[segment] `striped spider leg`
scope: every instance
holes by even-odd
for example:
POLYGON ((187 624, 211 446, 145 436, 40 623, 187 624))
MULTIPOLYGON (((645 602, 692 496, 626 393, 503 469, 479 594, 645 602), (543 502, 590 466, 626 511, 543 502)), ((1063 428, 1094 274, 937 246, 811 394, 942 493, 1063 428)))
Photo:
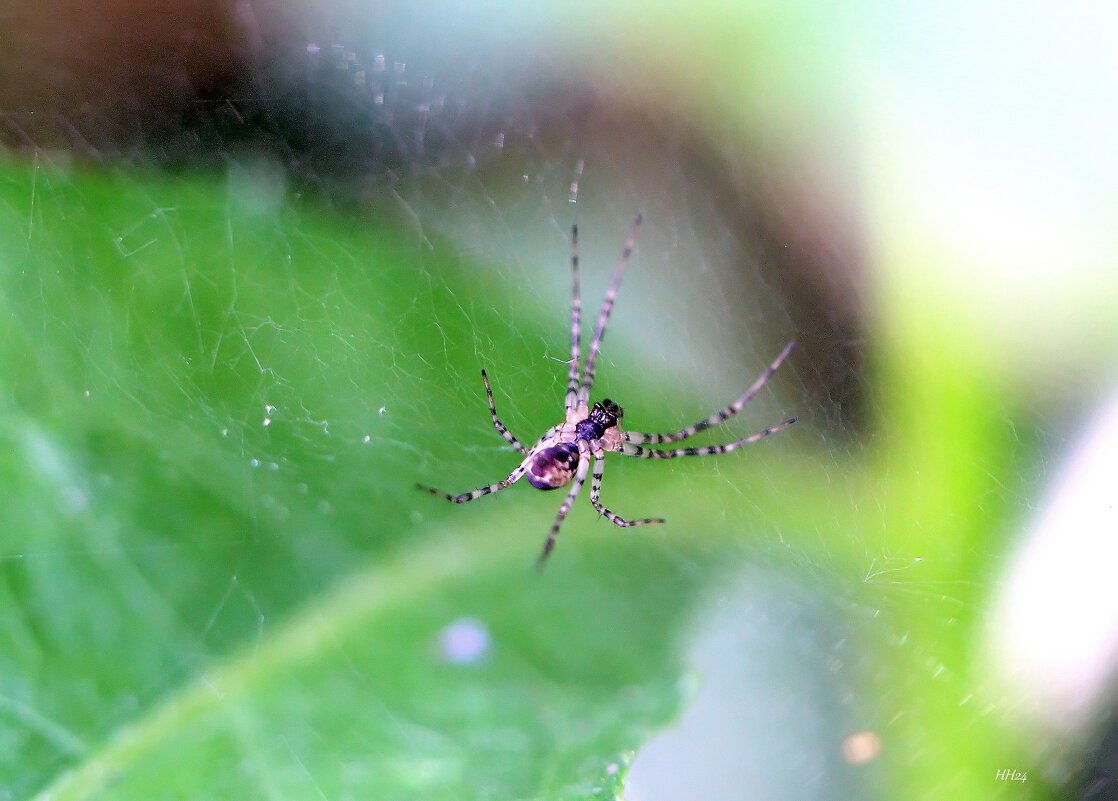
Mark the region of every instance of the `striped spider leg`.
MULTIPOLYGON (((632 446, 651 444, 666 444, 681 441, 709 428, 720 425, 738 413, 760 390, 768 381, 796 346, 795 340, 788 342, 782 351, 741 397, 732 403, 703 420, 676 432, 664 434, 625 431, 622 436, 625 446, 620 450, 624 455, 641 456, 648 458, 673 458, 647 455, 655 451, 632 446)), ((688 455, 709 455, 731 451, 744 444, 756 441, 791 425, 795 422, 793 418, 739 441, 723 446, 710 446, 716 450, 705 449, 704 454, 694 453, 673 452, 673 456, 688 455)))
POLYGON ((483 368, 481 372, 486 393, 490 412, 493 424, 498 433, 518 451, 523 455, 527 456, 529 452, 507 428, 500 420, 497 414, 494 403, 493 395, 486 372, 483 368))
POLYGON ((551 554, 562 526, 593 467, 589 501, 598 514, 621 528, 662 523, 663 518, 626 519, 606 508, 599 500, 607 452, 642 458, 666 458, 722 454, 759 440, 794 424, 794 418, 728 444, 663 450, 641 447, 650 444, 669 444, 683 440, 732 418, 758 393, 792 351, 795 343, 790 341, 773 362, 740 398, 712 415, 678 431, 664 434, 622 431, 623 408, 607 398, 590 406, 597 359, 616 297, 631 257, 642 218, 636 215, 599 312, 585 363, 581 362, 581 304, 579 274, 578 226, 572 226, 571 241, 572 300, 571 305, 571 355, 565 399, 565 421, 549 429, 531 448, 526 448, 499 419, 495 408, 492 390, 485 370, 481 372, 493 427, 523 457, 521 462, 505 479, 455 496, 424 484, 418 487, 452 503, 463 504, 505 489, 525 477, 537 489, 552 490, 571 485, 556 515, 537 563, 541 567, 551 554))

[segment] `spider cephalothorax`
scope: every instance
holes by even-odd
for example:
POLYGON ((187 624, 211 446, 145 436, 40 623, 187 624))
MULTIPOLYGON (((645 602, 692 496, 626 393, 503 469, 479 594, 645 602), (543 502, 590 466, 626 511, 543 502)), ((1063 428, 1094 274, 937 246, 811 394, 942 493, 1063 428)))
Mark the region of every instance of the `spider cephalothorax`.
POLYGON ((494 427, 523 457, 520 465, 501 481, 457 496, 420 484, 421 489, 460 505, 506 488, 525 476, 534 487, 545 490, 556 489, 574 482, 557 514, 540 557, 540 565, 550 556, 560 528, 593 465, 590 502, 598 513, 620 527, 626 527, 665 522, 660 518, 627 520, 608 509, 599 501, 606 452, 644 458, 672 458, 684 456, 723 454, 768 436, 793 424, 793 418, 728 444, 660 450, 640 446, 677 442, 728 420, 755 396, 793 349, 795 343, 790 341, 767 369, 739 399, 708 417, 678 431, 665 434, 621 431, 623 409, 608 398, 589 407, 589 397, 594 381, 596 360, 618 289, 630 258, 641 217, 637 215, 601 307, 585 366, 581 362, 581 308, 577 226, 572 227, 571 254, 573 285, 571 312, 571 351, 565 407, 565 421, 549 429, 531 449, 525 448, 497 417, 491 388, 484 369, 482 375, 494 427))
POLYGON ((601 402, 595 403, 588 417, 575 424, 575 431, 579 439, 589 441, 600 440, 608 429, 618 426, 623 416, 623 409, 608 398, 601 402))

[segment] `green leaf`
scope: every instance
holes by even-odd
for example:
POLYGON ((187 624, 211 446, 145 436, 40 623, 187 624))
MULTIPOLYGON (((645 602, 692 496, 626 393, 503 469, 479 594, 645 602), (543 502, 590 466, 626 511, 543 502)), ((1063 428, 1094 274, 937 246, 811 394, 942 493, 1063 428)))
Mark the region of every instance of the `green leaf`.
MULTIPOLYGON (((610 478, 625 507, 675 516, 676 525, 629 536, 577 509, 551 564, 541 576, 530 570, 560 498, 517 488, 477 506, 454 508, 415 490, 416 479, 460 489, 502 476, 516 461, 488 427, 479 380, 478 337, 502 337, 501 354, 511 365, 538 362, 536 321, 492 304, 491 291, 443 246, 429 251, 387 225, 345 219, 233 184, 8 167, 0 177, 0 479, 0 785, 16 797, 77 798, 323 797, 388 798, 615 798, 633 750, 681 707, 680 645, 695 602, 740 551, 740 529, 760 507, 729 523, 699 491, 677 494, 679 476, 640 462, 610 478), (457 624, 481 639, 476 660, 457 661, 443 641, 457 624)), ((561 370, 516 372, 517 415, 552 423, 562 390, 561 370)))

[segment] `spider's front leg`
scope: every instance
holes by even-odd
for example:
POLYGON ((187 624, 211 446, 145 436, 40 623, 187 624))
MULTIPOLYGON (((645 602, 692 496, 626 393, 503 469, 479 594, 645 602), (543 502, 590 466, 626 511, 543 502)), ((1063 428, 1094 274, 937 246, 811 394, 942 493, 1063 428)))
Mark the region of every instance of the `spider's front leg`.
POLYGON ((633 445, 658 444, 666 444, 681 441, 707 429, 722 424, 740 412, 743 407, 752 400, 773 375, 796 346, 796 341, 789 341, 782 351, 741 397, 708 417, 678 431, 670 433, 650 433, 627 431, 623 434, 624 441, 633 445))
POLYGON ((581 323, 581 301, 579 279, 578 226, 573 224, 571 231, 572 302, 571 307, 571 357, 569 365, 568 383, 565 400, 565 409, 568 416, 577 408, 577 399, 580 380, 581 341, 580 337, 581 323))
POLYGON ((626 456, 642 458, 667 459, 688 456, 694 456, 717 455, 731 452, 746 444, 750 444, 780 431, 790 426, 797 421, 794 417, 781 423, 731 443, 700 447, 691 447, 666 450, 646 448, 631 444, 627 442, 622 443, 620 453, 626 456))
POLYGON ((665 523, 663 518, 650 518, 634 520, 626 520, 602 505, 600 501, 600 491, 605 462, 604 456, 595 457, 595 462, 592 479, 590 500, 592 505, 598 513, 619 527, 630 527, 643 525, 665 523))
POLYGON ((596 363, 607 326, 621 282, 632 255, 638 230, 642 222, 642 215, 638 213, 634 220, 620 258, 614 272, 611 283, 603 300, 585 364, 576 402, 578 406, 588 404, 595 377, 596 363))

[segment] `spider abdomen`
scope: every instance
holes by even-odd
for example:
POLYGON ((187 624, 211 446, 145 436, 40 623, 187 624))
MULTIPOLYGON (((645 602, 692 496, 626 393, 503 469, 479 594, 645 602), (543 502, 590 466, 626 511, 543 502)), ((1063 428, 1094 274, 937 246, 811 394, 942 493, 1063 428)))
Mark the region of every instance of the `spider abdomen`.
POLYGON ((579 449, 576 443, 562 443, 543 449, 533 457, 526 470, 527 478, 533 487, 543 490, 552 490, 567 485, 572 479, 577 468, 579 459, 579 449))

